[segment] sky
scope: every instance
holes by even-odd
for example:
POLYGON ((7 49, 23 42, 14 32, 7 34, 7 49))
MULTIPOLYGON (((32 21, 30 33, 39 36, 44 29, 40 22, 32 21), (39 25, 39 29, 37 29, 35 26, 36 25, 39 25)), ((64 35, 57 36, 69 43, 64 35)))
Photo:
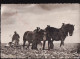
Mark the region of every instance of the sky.
MULTIPOLYGON (((12 37, 14 33, 14 31, 18 31, 17 32, 20 36, 20 43, 23 43, 23 36, 24 32, 29 31, 33 31, 33 30, 37 28, 35 27, 41 27, 39 28, 43 29, 48 25, 49 25, 56 28, 60 28, 62 25, 62 23, 66 23, 65 24, 69 23, 75 25, 75 27, 74 31, 73 36, 68 36, 65 40, 64 42, 67 43, 80 43, 80 32, 79 34, 80 30, 80 26, 79 21, 80 23, 80 16, 79 18, 80 14, 80 4, 1 4, 1 43, 7 43, 11 41, 12 39, 12 37)), ((54 41, 58 43, 59 42, 61 41, 54 41)))

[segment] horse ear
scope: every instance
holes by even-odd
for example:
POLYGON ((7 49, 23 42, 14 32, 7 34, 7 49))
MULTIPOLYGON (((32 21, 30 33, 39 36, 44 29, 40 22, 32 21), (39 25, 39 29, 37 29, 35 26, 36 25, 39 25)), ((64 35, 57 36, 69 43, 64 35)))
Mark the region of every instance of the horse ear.
POLYGON ((47 27, 50 27, 50 25, 47 25, 47 27))
POLYGON ((36 27, 37 29, 39 28, 37 27, 36 27))
POLYGON ((63 23, 61 24, 65 25, 65 23, 63 23))

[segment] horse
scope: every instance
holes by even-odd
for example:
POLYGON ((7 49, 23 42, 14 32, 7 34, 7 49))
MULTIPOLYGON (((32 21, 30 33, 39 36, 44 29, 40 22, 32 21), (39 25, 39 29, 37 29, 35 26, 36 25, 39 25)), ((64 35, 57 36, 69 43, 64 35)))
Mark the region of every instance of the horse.
POLYGON ((33 50, 35 45, 36 47, 37 49, 37 44, 38 44, 42 43, 40 42, 46 40, 46 34, 44 30, 42 28, 40 31, 36 33, 36 36, 32 43, 32 48, 33 50))
POLYGON ((38 30, 30 31, 26 31, 23 36, 23 49, 27 40, 28 42, 27 48, 29 48, 31 42, 32 44, 32 49, 37 49, 37 44, 41 43, 42 39, 43 41, 44 34, 44 30, 40 29, 37 31, 38 30))
MULTIPOLYGON (((48 26, 45 28, 47 35, 46 39, 51 42, 49 43, 48 41, 48 47, 49 49, 53 49, 54 43, 53 45, 53 41, 61 41, 60 46, 61 48, 62 44, 64 47, 64 41, 67 36, 68 36, 68 32, 70 37, 71 35, 72 37, 74 29, 74 25, 70 24, 66 24, 64 22, 61 28, 56 28, 48 26), (52 39, 52 40, 51 41, 51 39, 52 39), (50 45, 50 46, 49 47, 49 45, 50 45)), ((45 44, 44 45, 45 47, 45 44)))

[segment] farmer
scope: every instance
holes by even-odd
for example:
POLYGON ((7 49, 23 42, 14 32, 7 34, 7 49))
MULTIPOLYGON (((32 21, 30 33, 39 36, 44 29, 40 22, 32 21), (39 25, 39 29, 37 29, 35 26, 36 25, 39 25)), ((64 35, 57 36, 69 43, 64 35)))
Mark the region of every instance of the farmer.
POLYGON ((16 31, 15 30, 13 37, 12 38, 12 42, 15 41, 15 45, 19 45, 19 37, 20 39, 19 33, 18 35, 16 31))

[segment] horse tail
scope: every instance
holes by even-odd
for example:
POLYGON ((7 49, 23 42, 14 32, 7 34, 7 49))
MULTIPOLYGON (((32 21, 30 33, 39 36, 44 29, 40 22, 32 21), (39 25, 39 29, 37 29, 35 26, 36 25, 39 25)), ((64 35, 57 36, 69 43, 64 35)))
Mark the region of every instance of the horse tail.
POLYGON ((28 31, 24 33, 23 38, 23 48, 25 46, 26 40, 26 36, 28 36, 28 32, 30 31, 28 31))
POLYGON ((28 31, 26 32, 25 32, 23 37, 23 41, 25 41, 27 36, 28 36, 28 32, 30 32, 28 31))

